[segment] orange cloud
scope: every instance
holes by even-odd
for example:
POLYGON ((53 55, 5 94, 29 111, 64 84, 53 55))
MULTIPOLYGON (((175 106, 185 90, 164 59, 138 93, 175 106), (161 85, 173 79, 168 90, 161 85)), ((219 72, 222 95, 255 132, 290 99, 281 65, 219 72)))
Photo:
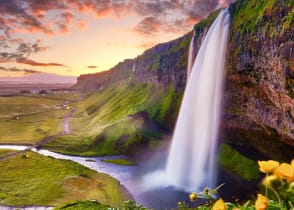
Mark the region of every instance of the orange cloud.
POLYGON ((47 67, 54 66, 61 67, 65 67, 67 66, 62 64, 56 63, 43 63, 39 62, 29 59, 24 58, 20 58, 16 60, 17 63, 30 65, 33 66, 40 66, 47 67))

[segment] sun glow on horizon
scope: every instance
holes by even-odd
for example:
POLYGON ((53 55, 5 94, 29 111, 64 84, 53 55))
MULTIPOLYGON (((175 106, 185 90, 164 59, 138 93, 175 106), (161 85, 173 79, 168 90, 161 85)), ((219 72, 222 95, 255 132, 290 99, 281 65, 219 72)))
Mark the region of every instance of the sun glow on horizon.
POLYGON ((224 4, 232 0, 223 0, 211 3, 201 0, 194 2, 163 0, 148 2, 142 0, 134 1, 123 0, 119 2, 78 0, 76 1, 62 0, 57 4, 53 2, 27 2, 27 0, 19 0, 17 1, 0 1, 2 27, 0 31, 0 76, 20 76, 43 72, 65 75, 80 75, 108 70, 123 60, 135 58, 149 48, 161 43, 169 41, 179 37, 192 30, 195 23, 218 7, 220 3, 224 4))

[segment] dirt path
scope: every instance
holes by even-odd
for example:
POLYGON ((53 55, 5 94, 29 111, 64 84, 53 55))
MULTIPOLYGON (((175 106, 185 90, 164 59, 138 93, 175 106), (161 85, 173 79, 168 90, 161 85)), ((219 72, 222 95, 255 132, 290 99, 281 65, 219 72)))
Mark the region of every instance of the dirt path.
POLYGON ((75 113, 76 109, 77 108, 72 108, 70 112, 63 118, 62 123, 61 125, 62 129, 59 133, 56 134, 51 136, 47 136, 43 138, 43 139, 31 146, 28 146, 28 148, 24 150, 15 152, 7 155, 8 156, 1 157, 0 160, 1 161, 20 154, 30 150, 34 148, 38 148, 42 146, 52 140, 58 137, 68 134, 70 134, 69 122, 74 113, 75 113))

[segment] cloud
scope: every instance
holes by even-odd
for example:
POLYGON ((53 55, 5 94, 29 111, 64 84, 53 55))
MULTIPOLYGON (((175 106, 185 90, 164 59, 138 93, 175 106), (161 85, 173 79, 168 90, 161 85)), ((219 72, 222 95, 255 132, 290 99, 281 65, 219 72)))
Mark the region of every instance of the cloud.
POLYGON ((0 71, 9 72, 15 72, 19 73, 30 74, 41 73, 40 71, 29 69, 20 69, 15 67, 7 68, 6 68, 2 66, 0 66, 0 71))
MULTIPOLYGON (((34 66, 51 67, 49 66, 62 67, 66 67, 66 65, 58 63, 53 62, 47 63, 39 62, 28 58, 30 55, 44 51, 49 47, 43 46, 42 45, 40 40, 37 40, 35 43, 23 42, 22 39, 11 39, 10 42, 14 42, 18 44, 14 51, 15 52, 0 52, 0 63, 17 63, 29 65, 34 66)), ((11 72, 13 69, 10 68, 11 72)))
POLYGON ((146 16, 142 21, 138 23, 134 30, 137 33, 144 36, 153 36, 157 34, 157 32, 172 33, 184 33, 192 29, 193 25, 200 21, 217 8, 226 6, 235 0, 172 0, 152 1, 148 1, 138 0, 134 3, 133 8, 139 15, 146 16))
POLYGON ((168 33, 184 33, 192 29, 194 24, 214 10, 219 7, 228 5, 234 0, 53 0, 49 1, 43 0, 0 0, 0 63, 14 61, 34 66, 64 66, 63 64, 55 63, 45 63, 34 61, 28 58, 33 54, 48 49, 40 44, 39 40, 33 43, 25 42, 21 39, 16 39, 14 34, 21 33, 40 33, 49 35, 64 34, 70 33, 73 26, 82 31, 87 25, 87 21, 82 14, 87 13, 92 14, 97 18, 101 18, 108 16, 119 18, 124 15, 135 14, 143 19, 134 27, 133 31, 139 35, 151 37, 157 35, 161 32, 168 33))
POLYGON ((91 69, 96 68, 98 68, 98 66, 92 65, 91 66, 87 66, 87 68, 91 69))
POLYGON ((114 16, 119 17, 127 12, 133 12, 144 18, 151 17, 157 20, 160 16, 160 22, 168 25, 169 19, 164 17, 169 13, 173 13, 176 11, 175 15, 184 16, 180 19, 198 19, 204 17, 218 6, 225 6, 234 0, 131 0, 60 0, 56 1, 34 0, 0 0, 0 11, 1 15, 0 22, 0 30, 4 30, 9 37, 12 32, 18 31, 31 32, 38 32, 47 34, 66 33, 70 32, 70 25, 76 18, 74 14, 81 13, 92 13, 98 18, 109 16, 114 16), (50 12, 54 12, 55 16, 50 16, 50 12))
POLYGON ((134 29, 134 31, 142 35, 153 35, 155 33, 160 31, 162 24, 161 22, 154 17, 147 17, 141 21, 134 29))
POLYGON ((48 67, 52 66, 59 67, 67 67, 66 65, 58 63, 44 63, 35 61, 30 59, 24 58, 19 58, 15 60, 17 61, 16 62, 21 64, 25 64, 33 66, 37 66, 48 67))

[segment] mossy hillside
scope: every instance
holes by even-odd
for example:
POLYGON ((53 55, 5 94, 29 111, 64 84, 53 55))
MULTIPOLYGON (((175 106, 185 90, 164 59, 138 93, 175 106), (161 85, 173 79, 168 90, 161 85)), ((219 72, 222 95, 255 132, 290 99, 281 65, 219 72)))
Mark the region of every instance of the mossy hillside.
POLYGON ((46 147, 52 150, 68 154, 88 155, 86 156, 97 155, 123 154, 130 152, 130 146, 148 146, 149 141, 157 140, 161 138, 162 132, 166 132, 168 128, 172 127, 175 121, 180 102, 181 96, 174 88, 161 88, 151 84, 130 84, 126 83, 116 86, 110 86, 101 91, 97 91, 91 94, 83 101, 76 104, 77 110, 74 117, 70 120, 70 126, 73 134, 60 137, 47 144, 46 147))
POLYGON ((65 160, 60 160, 48 157, 32 152, 27 152, 26 155, 18 155, 0 162, 1 171, 0 172, 0 204, 17 206, 24 205, 59 205, 65 202, 80 200, 89 200, 94 199, 104 204, 115 206, 119 206, 122 200, 127 199, 120 188, 120 184, 114 179, 107 175, 98 173, 85 167, 71 161, 65 160))
POLYGON ((239 177, 247 181, 250 181, 255 180, 260 178, 260 173, 256 161, 252 160, 245 156, 240 153, 227 144, 222 144, 220 149, 220 153, 219 160, 221 166, 225 169, 239 177))
POLYGON ((100 156, 118 154, 124 154, 127 150, 129 145, 141 141, 142 127, 143 121, 136 121, 125 119, 107 126, 96 136, 91 137, 86 135, 82 136, 76 136, 72 135, 59 137, 48 143, 45 147, 53 151, 54 151, 66 154, 86 156, 93 156, 98 155, 100 156))

